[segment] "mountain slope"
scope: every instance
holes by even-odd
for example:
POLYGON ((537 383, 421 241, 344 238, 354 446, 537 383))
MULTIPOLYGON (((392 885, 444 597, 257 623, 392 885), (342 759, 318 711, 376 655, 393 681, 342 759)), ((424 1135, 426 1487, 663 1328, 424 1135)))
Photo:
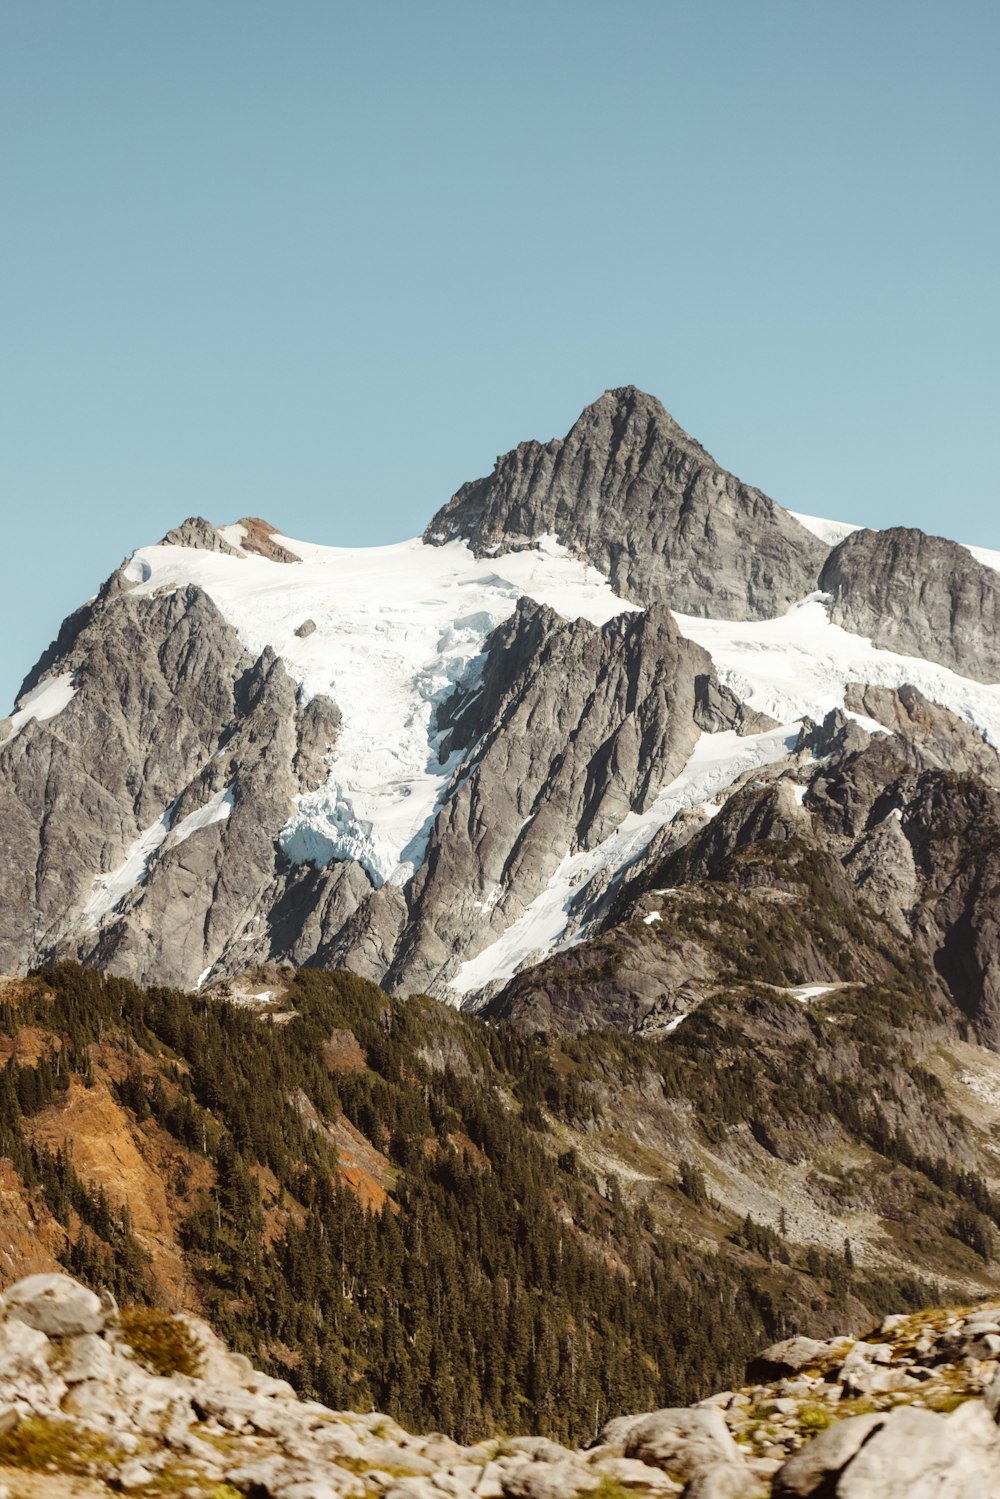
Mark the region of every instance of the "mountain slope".
POLYGON ((859 1331, 887 1310, 926 1304, 941 1281, 969 1296, 997 1287, 990 1249, 1000 1211, 989 1125, 958 1097, 947 1101, 928 1073, 908 1078, 890 1048, 927 1049, 935 1036, 954 1047, 913 966, 889 984, 838 1004, 839 1024, 820 1033, 793 999, 743 986, 663 1040, 596 1034, 569 1041, 492 1028, 431 1000, 394 1000, 350 974, 255 972, 223 994, 189 995, 65 966, 9 987, 0 1018, 0 1131, 9 1166, 4 1201, 25 1245, 6 1278, 57 1263, 121 1298, 201 1311, 233 1345, 304 1393, 472 1438, 501 1427, 583 1437, 595 1430, 595 1402, 606 1414, 694 1399, 735 1378, 754 1347, 794 1332, 859 1331), (855 1077, 866 1048, 883 1115, 855 1077))
MULTIPOLYGON (((810 726, 837 710, 904 737, 906 715, 875 725, 877 693, 913 693, 958 724, 937 758, 942 769, 957 745, 976 776, 1000 740, 1000 687, 992 683, 993 616, 973 606, 992 597, 997 574, 967 549, 911 533, 875 533, 794 516, 723 472, 653 399, 628 388, 605 393, 559 443, 524 445, 449 503, 421 541, 358 552, 288 540, 258 518, 219 528, 195 517, 132 556, 70 620, 30 674, 0 746, 0 965, 12 972, 65 955, 140 979, 190 987, 263 961, 346 967, 399 991, 420 989, 463 1003, 487 997, 527 964, 596 933, 622 890, 647 864, 697 834, 749 780, 798 770, 810 726), (908 596, 926 600, 928 624, 904 604, 908 596), (962 606, 945 629, 951 597, 962 606)), ((928 953, 949 948, 956 973, 963 920, 971 923, 975 982, 992 993, 988 884, 937 890, 928 953)), ((865 840, 869 892, 914 879, 908 821, 905 852, 891 830, 865 840)), ((898 901, 889 901, 890 920, 909 920, 898 901)))

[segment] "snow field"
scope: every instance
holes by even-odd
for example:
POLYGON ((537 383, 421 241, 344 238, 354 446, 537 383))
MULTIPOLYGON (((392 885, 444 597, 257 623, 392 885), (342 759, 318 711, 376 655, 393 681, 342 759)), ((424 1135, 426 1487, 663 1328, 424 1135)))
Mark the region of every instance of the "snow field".
MULTIPOLYGON (((297 811, 281 834, 282 847, 292 862, 324 864, 333 859, 358 859, 376 882, 404 883, 420 864, 431 824, 455 762, 440 763, 433 711, 459 680, 476 667, 486 636, 512 613, 519 597, 526 594, 571 618, 583 617, 598 625, 634 606, 617 597, 599 572, 575 560, 550 537, 533 548, 498 558, 476 559, 463 541, 432 548, 418 540, 369 549, 323 547, 278 536, 274 539, 303 560, 287 565, 251 555, 242 558, 183 547, 151 547, 138 550, 129 566, 139 594, 195 583, 205 590, 254 656, 270 644, 298 684, 303 702, 323 693, 335 700, 344 718, 325 785, 299 799, 297 811), (308 618, 317 628, 303 640, 294 631, 308 618)), ((223 532, 234 542, 236 527, 223 532)))
MULTIPOLYGON (((776 619, 754 622, 717 621, 677 614, 681 632, 700 643, 711 654, 720 680, 753 707, 786 724, 808 717, 819 723, 832 708, 842 708, 847 684, 853 681, 896 689, 908 683, 977 727, 994 747, 1000 749, 1000 684, 982 684, 963 677, 945 667, 918 658, 883 650, 831 623, 823 594, 813 594, 776 619)), ((860 718, 868 731, 883 731, 877 723, 860 718)))

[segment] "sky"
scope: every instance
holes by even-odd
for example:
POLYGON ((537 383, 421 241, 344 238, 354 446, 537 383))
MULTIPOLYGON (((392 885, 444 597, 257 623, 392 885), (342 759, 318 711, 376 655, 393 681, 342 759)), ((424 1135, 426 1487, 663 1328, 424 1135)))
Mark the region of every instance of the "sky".
POLYGON ((258 513, 288 534, 337 545, 371 545, 416 535, 450 494, 522 439, 561 436, 602 389, 631 382, 649 391, 726 466, 789 508, 881 527, 901 523, 1000 548, 1000 196, 999 9, 994 0, 838 0, 505 1, 177 0, 0 0, 0 694, 5 712, 24 674, 68 614, 131 552, 195 512, 219 523, 258 513))

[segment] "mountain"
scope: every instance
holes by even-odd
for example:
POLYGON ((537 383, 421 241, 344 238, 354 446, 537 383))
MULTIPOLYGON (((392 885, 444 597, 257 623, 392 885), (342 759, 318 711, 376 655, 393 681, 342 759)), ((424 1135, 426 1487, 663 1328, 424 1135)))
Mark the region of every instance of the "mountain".
MULTIPOLYGON (((1000 557, 910 530, 875 531, 790 513, 726 473, 649 397, 629 388, 605 393, 558 443, 524 444, 446 504, 421 540, 361 551, 298 542, 257 517, 220 527, 195 516, 130 556, 60 628, 0 729, 0 1241, 2 1282, 61 1270, 140 1308, 136 1329, 176 1311, 204 1317, 240 1354, 308 1399, 446 1433, 465 1448, 501 1430, 601 1445, 626 1466, 663 1452, 662 1482, 627 1466, 591 1475, 588 1458, 543 1447, 562 1478, 498 1466, 474 1485, 481 1499, 561 1499, 559 1482, 615 1499, 628 1487, 673 1493, 673 1449, 606 1420, 702 1400, 727 1385, 726 1421, 757 1466, 685 1475, 687 1497, 739 1494, 783 1468, 774 1493, 864 1492, 865 1452, 890 1454, 916 1413, 887 1412, 881 1396, 943 1402, 938 1354, 961 1344, 969 1396, 991 1385, 1000 1335, 957 1316, 939 1348, 934 1322, 914 1324, 895 1351, 824 1352, 817 1374, 777 1350, 741 1393, 743 1363, 768 1341, 862 1333, 887 1314, 997 1295, 1000 1284, 1000 720, 995 603, 1000 557), (862 1449, 843 1434, 816 1438, 816 1470, 795 1453, 825 1422, 825 1386, 871 1402, 862 1449)), ((351 1449, 363 1490, 414 1499, 465 1492, 384 1454, 386 1474, 351 1449)), ((299 1481, 273 1450, 268 1471, 218 1467, 221 1484, 290 1499, 299 1481)), ((0 1459, 54 1451, 18 1406, 0 1414, 0 1459)), ((115 1333, 82 1351, 128 1384, 115 1333)), ((108 1407, 86 1379, 65 1400, 97 1416, 108 1407)), ((242 1384, 234 1419, 267 1438, 242 1384)), ((230 1441, 217 1404, 211 1435, 230 1441)))
MULTIPOLYGON (((834 887, 863 924, 870 909, 924 953, 959 1012, 991 1045, 1000 1033, 993 858, 1000 714, 996 635, 997 557, 909 530, 875 532, 794 515, 721 469, 653 398, 628 387, 604 393, 558 442, 522 444, 443 507, 421 540, 363 551, 289 540, 257 517, 220 528, 194 517, 131 556, 63 627, 27 679, 0 741, 0 968, 14 974, 66 956, 136 980, 192 988, 270 962, 348 969, 400 993, 422 991, 460 1004, 486 1004, 540 960, 581 965, 639 889, 711 880, 748 845, 796 836, 828 858, 834 887)), ((614 1010, 622 1023, 675 1014, 660 958, 614 1010)), ((831 979, 835 968, 800 934, 793 943, 803 984, 831 979)))
POLYGON ((477 556, 492 556, 555 534, 572 553, 605 572, 617 594, 642 606, 663 602, 682 612, 725 619, 764 619, 783 612, 813 587, 827 549, 801 522, 759 491, 746 486, 726 471, 670 417, 658 401, 632 387, 609 391, 584 411, 564 440, 541 444, 529 441, 499 459, 492 475, 464 486, 430 523, 423 539, 437 545, 457 538, 468 542, 477 556))

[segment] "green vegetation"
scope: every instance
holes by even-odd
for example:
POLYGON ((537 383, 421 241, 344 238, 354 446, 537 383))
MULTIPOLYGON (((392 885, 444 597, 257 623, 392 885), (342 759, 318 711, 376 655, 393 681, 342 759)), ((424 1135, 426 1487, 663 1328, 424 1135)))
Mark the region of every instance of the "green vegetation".
POLYGON ((131 1307, 123 1310, 119 1317, 119 1326, 122 1334, 138 1358, 152 1373, 167 1377, 175 1375, 198 1376, 203 1359, 198 1344, 187 1325, 179 1318, 152 1307, 131 1307))
MULTIPOLYGON (((170 1178, 182 1204, 181 1243, 210 1319, 225 1340, 301 1391, 335 1406, 384 1410, 411 1428, 448 1430, 467 1441, 496 1430, 539 1430, 565 1440, 585 1439, 611 1414, 691 1402, 739 1378, 748 1355, 801 1326, 810 1305, 864 1303, 873 1316, 934 1300, 935 1290, 914 1276, 872 1276, 855 1268, 852 1256, 789 1243, 784 1229, 725 1217, 687 1145, 661 1185, 672 1205, 669 1215, 630 1205, 611 1172, 594 1173, 585 1144, 626 1089, 655 1090, 688 1106, 705 1141, 747 1126, 766 1149, 783 1150, 783 1131, 797 1124, 812 1137, 874 1139, 881 1118, 902 1118, 897 1066, 866 1096, 854 1084, 859 1046, 849 1005, 840 1004, 836 1046, 819 1047, 812 1013, 763 986, 745 985, 697 1010, 674 1036, 656 1042, 594 1032, 568 1041, 485 1025, 423 998, 398 1001, 352 975, 303 970, 291 981, 288 1024, 210 998, 138 986, 70 964, 40 975, 18 1004, 0 1006, 2 1029, 35 1026, 51 1043, 34 1066, 12 1061, 0 1073, 0 1137, 27 1189, 50 1207, 66 1230, 65 1264, 84 1279, 137 1303, 155 1303, 160 1294, 125 1213, 80 1179, 68 1159, 32 1144, 30 1118, 62 1095, 71 1078, 107 1083, 145 1131, 165 1131, 175 1163, 170 1178), (366 1191, 346 1180, 339 1151, 360 1133, 375 1149, 366 1191), (362 1070, 336 1071, 327 1061, 330 1037, 350 1032, 366 1061, 362 1070)), ((913 1013, 903 981, 871 989, 872 1007, 856 1002, 867 1045, 913 1013)), ((183 1369, 169 1317, 133 1310, 139 1356, 183 1369)), ((991 1216, 989 1194, 970 1178, 974 1210, 991 1216)), ((959 1203, 921 1174, 924 1191, 939 1193, 955 1219, 959 1203)), ((902 1126, 886 1122, 886 1148, 902 1148, 902 1126)), ((918 1080, 903 1102, 930 1095, 918 1080)))
POLYGON ((70 1474, 84 1474, 90 1471, 91 1465, 98 1462, 105 1466, 120 1459, 120 1454, 115 1452, 100 1435, 79 1427, 70 1420, 50 1420, 37 1417, 29 1417, 20 1421, 13 1430, 0 1435, 0 1465, 34 1471, 54 1470, 70 1474))

